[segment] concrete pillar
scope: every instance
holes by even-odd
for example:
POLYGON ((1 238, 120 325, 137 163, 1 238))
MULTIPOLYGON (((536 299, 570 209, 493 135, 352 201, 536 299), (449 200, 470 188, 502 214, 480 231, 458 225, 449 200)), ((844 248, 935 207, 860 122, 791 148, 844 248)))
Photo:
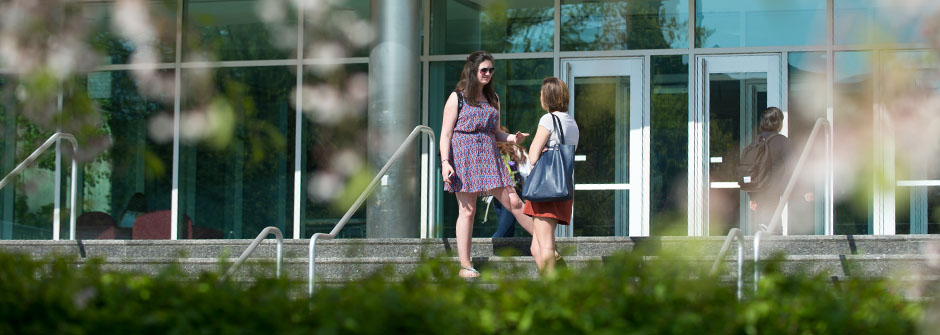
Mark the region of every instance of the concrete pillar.
MULTIPOLYGON (((418 84, 420 79, 419 54, 420 0, 372 0, 371 5, 372 21, 376 35, 375 44, 370 53, 369 72, 368 154, 371 164, 378 169, 382 167, 417 124, 420 110, 418 84)), ((419 180, 415 142, 400 159, 381 182, 367 203, 367 238, 404 237, 418 237, 420 231, 419 212, 419 180)))

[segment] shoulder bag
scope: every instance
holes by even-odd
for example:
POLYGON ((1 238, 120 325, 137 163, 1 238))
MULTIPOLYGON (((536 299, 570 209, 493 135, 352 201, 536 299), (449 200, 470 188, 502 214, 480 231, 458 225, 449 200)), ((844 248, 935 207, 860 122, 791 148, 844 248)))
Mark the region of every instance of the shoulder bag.
POLYGON ((573 175, 573 167, 575 146, 566 144, 563 130, 558 115, 550 114, 553 118, 553 123, 556 135, 560 135, 555 144, 542 153, 525 182, 522 193, 526 200, 539 202, 562 201, 572 199, 574 190, 573 175))

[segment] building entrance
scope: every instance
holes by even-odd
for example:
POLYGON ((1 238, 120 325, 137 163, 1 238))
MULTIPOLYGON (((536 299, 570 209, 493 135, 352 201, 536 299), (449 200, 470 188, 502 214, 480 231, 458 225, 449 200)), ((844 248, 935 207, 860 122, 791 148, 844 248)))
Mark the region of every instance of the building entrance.
POLYGON ((648 208, 649 134, 649 116, 644 104, 646 87, 643 82, 644 64, 642 58, 618 58, 614 59, 567 59, 561 61, 561 76, 569 86, 571 100, 568 106, 579 126, 581 134, 575 164, 575 198, 573 216, 570 227, 560 226, 556 231, 559 236, 649 236, 648 208))
MULTIPOLYGON (((782 98, 779 54, 767 55, 720 55, 698 56, 696 60, 696 107, 691 120, 689 142, 689 184, 689 234, 693 236, 726 235, 731 228, 738 227, 748 234, 754 234, 754 226, 751 222, 753 212, 748 205, 748 194, 740 191, 736 181, 735 170, 741 151, 756 135, 759 113, 769 106, 780 106, 782 98)), ((787 134, 787 119, 785 110, 783 134, 787 134)))

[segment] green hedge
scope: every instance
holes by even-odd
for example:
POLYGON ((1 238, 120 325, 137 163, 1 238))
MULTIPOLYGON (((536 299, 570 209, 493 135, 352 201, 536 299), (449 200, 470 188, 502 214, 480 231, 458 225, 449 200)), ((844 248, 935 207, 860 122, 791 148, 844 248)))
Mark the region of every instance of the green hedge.
POLYGON ((665 255, 655 262, 630 255, 618 255, 586 268, 559 271, 553 276, 537 280, 506 280, 486 271, 478 281, 468 282, 456 277, 455 263, 431 258, 406 278, 388 279, 390 271, 340 287, 318 287, 316 296, 308 299, 301 281, 278 280, 260 276, 250 283, 219 280, 218 274, 207 273, 193 279, 187 278, 174 266, 156 276, 102 271, 100 261, 91 260, 78 267, 73 259, 61 258, 37 261, 22 255, 0 254, 0 334, 393 334, 681 334, 917 334, 924 305, 904 300, 885 280, 847 280, 835 284, 823 276, 784 276, 771 265, 765 271, 758 294, 749 294, 741 303, 736 300, 734 286, 707 275, 698 267, 665 255))

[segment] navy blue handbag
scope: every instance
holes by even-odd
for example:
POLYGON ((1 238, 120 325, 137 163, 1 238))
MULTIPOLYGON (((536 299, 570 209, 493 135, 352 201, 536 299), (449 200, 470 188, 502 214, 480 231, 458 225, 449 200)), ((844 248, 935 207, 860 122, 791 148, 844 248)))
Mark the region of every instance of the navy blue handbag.
POLYGON ((546 151, 542 153, 526 180, 522 193, 523 197, 530 201, 543 202, 571 200, 574 194, 573 169, 575 146, 565 144, 565 138, 559 117, 551 113, 553 120, 553 124, 560 140, 546 151))

